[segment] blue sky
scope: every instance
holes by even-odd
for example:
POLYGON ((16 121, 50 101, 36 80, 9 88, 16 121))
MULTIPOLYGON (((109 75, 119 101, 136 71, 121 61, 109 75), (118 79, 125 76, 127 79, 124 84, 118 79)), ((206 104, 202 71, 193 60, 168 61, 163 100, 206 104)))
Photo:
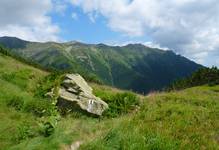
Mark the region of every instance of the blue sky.
POLYGON ((99 17, 94 21, 96 22, 92 22, 87 15, 83 13, 81 9, 76 7, 68 6, 64 13, 65 14, 59 14, 55 12, 51 13, 52 21, 56 24, 62 29, 59 34, 60 38, 63 40, 67 41, 76 40, 91 43, 97 43, 109 40, 116 36, 116 39, 119 35, 120 34, 110 31, 110 29, 106 27, 106 22, 103 17, 99 17), (72 18, 72 13, 77 14, 77 18, 72 18))
POLYGON ((104 43, 112 45, 122 45, 130 43, 141 43, 148 46, 169 49, 188 58, 204 65, 210 66, 215 65, 219 66, 219 0, 213 0, 139 0, 19 0, 19 4, 16 0, 0 0, 0 36, 14 36, 25 40, 45 42, 46 41, 57 41, 61 42, 74 40, 89 43, 104 43))
POLYGON ((115 44, 133 42, 150 41, 150 40, 147 36, 135 37, 127 36, 120 32, 116 32, 110 29, 108 26, 107 19, 102 16, 101 15, 95 18, 95 20, 91 20, 91 19, 86 13, 85 14, 81 8, 75 7, 71 5, 67 5, 65 10, 62 12, 56 12, 54 11, 48 14, 51 18, 53 23, 58 25, 60 29, 59 36, 62 42, 63 41, 70 41, 74 40, 92 44, 97 43, 115 44), (72 14, 74 14, 74 17, 72 17, 72 14))

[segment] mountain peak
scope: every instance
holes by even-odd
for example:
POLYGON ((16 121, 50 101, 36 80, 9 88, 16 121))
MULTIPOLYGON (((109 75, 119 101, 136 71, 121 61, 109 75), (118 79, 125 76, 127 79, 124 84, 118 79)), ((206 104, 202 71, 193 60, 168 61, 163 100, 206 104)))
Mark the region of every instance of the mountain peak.
POLYGON ((2 36, 4 37, 0 37, 0 42, 3 46, 11 49, 16 48, 25 48, 27 43, 28 43, 28 41, 22 40, 16 37, 2 36))
POLYGON ((139 48, 137 49, 141 48, 139 49, 146 48, 151 48, 147 46, 140 43, 131 43, 126 45, 123 47, 130 48, 139 48))
POLYGON ((74 40, 70 41, 64 43, 66 44, 74 44, 81 43, 81 42, 74 40))
POLYGON ((19 38, 10 36, 2 36, 1 38, 0 36, 0 40, 13 40, 22 41, 26 41, 19 38))

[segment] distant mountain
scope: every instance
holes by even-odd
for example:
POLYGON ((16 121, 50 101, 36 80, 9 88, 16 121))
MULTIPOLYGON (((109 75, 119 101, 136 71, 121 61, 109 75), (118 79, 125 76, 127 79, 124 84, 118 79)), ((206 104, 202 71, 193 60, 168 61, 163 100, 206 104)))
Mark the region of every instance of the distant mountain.
POLYGON ((131 44, 124 46, 110 46, 103 44, 86 44, 78 42, 71 42, 61 43, 49 42, 43 43, 26 41, 13 37, 0 37, 0 44, 10 49, 11 52, 26 59, 34 61, 46 68, 54 68, 60 70, 67 70, 81 73, 82 74, 96 75, 103 83, 114 86, 119 88, 133 90, 142 93, 146 93, 150 91, 162 89, 176 79, 188 76, 193 72, 202 67, 204 67, 182 56, 178 55, 171 51, 166 51, 154 48, 150 48, 140 44, 131 44))

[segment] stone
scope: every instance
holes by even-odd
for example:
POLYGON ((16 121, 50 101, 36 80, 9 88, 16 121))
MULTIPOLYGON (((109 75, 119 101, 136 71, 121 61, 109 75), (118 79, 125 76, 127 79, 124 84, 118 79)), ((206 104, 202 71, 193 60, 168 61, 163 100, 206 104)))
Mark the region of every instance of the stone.
POLYGON ((103 112, 105 110, 108 108, 108 104, 106 103, 102 100, 94 95, 93 96, 92 89, 82 77, 78 74, 66 74, 63 81, 62 82, 58 92, 58 105, 64 107, 66 107, 66 105, 70 105, 69 108, 77 110, 81 110, 80 109, 87 112, 88 113, 100 116, 103 112), (70 107, 73 106, 75 107, 70 107))

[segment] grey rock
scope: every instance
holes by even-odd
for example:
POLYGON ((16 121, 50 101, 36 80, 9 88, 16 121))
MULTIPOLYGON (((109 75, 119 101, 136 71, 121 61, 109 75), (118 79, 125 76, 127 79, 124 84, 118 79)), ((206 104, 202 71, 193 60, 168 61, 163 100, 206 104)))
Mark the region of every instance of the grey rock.
POLYGON ((58 92, 58 105, 63 105, 63 103, 74 106, 69 108, 74 108, 83 110, 89 113, 94 114, 99 116, 102 115, 103 111, 107 109, 108 107, 107 103, 106 103, 99 98, 94 95, 93 96, 92 89, 82 77, 78 74, 67 74, 64 79, 58 92))

